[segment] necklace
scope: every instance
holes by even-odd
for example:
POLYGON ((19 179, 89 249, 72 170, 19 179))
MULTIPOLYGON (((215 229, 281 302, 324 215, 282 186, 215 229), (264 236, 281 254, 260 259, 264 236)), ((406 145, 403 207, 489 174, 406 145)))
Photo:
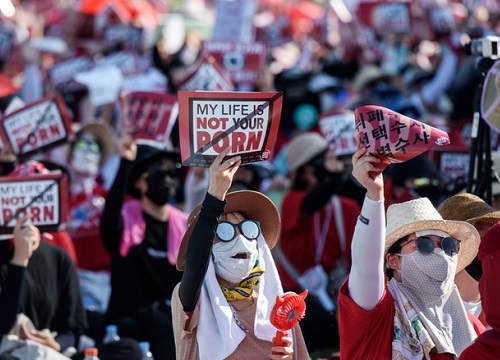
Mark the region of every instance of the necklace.
POLYGON ((247 333, 249 332, 244 326, 241 322, 236 314, 235 310, 232 305, 231 305, 229 301, 228 304, 232 312, 233 316, 233 318, 238 327, 242 330, 247 333))

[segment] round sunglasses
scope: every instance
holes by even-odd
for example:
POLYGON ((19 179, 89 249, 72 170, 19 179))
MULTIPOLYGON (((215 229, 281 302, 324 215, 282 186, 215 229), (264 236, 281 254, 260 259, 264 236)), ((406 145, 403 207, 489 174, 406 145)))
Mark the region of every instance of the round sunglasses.
MULTIPOLYGON (((433 252, 436 245, 435 240, 430 237, 426 236, 421 236, 416 238, 409 241, 402 245, 403 246, 411 242, 415 242, 415 244, 419 252, 423 254, 429 254, 433 252)), ((439 240, 440 247, 447 255, 452 256, 458 254, 460 247, 460 240, 453 237, 444 237, 439 240)))
POLYGON ((253 240, 257 239, 260 234, 260 223, 255 220, 244 220, 237 224, 232 223, 227 221, 223 221, 219 223, 216 230, 216 234, 219 239, 224 242, 228 242, 233 240, 236 236, 236 229, 238 228, 240 232, 243 236, 249 240, 253 240))
POLYGON ((74 149, 82 150, 86 150, 96 154, 100 154, 100 148, 98 143, 94 141, 91 141, 83 139, 78 139, 74 144, 74 149))

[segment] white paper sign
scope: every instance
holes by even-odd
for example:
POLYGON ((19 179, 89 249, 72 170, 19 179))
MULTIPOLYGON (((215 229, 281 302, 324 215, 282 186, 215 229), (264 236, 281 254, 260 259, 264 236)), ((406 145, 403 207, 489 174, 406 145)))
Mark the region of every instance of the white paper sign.
POLYGON ((354 116, 354 112, 345 112, 347 113, 338 114, 324 115, 320 117, 319 122, 320 131, 329 143, 329 147, 337 156, 353 154, 357 151, 357 139, 354 116))

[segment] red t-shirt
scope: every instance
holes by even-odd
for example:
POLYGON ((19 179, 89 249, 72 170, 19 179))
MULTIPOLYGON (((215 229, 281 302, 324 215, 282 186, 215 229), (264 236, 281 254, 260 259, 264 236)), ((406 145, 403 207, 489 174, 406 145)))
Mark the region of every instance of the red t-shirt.
MULTIPOLYGON (((300 273, 304 272, 315 265, 316 247, 315 234, 314 215, 303 217, 301 215, 301 205, 303 200, 307 193, 304 191, 290 191, 285 196, 282 202, 281 207, 282 229, 280 246, 282 251, 287 258, 300 273)), ((341 257, 341 250, 335 222, 335 211, 333 211, 328 229, 324 247, 321 256, 321 263, 326 272, 332 271, 337 264, 337 260, 341 257)), ((345 236, 346 246, 345 244, 346 256, 350 266, 351 252, 351 241, 357 219, 360 213, 360 207, 354 200, 340 196, 339 198, 343 214, 345 236)), ((290 291, 300 291, 296 283, 283 268, 279 267, 280 278, 284 289, 290 291)), ((321 230, 325 223, 326 206, 320 210, 319 226, 321 230)))
POLYGON ((494 330, 490 330, 485 332, 472 343, 469 347, 464 350, 458 360, 475 360, 479 359, 484 360, 496 360, 500 359, 500 333, 494 330))
MULTIPOLYGON (((367 311, 359 307, 349 296, 347 281, 341 287, 338 300, 339 308, 340 355, 341 359, 350 360, 391 360, 395 307, 393 299, 386 287, 381 300, 373 310, 367 311)), ((452 354, 443 354, 431 353, 431 360, 451 360, 455 358, 452 354)))

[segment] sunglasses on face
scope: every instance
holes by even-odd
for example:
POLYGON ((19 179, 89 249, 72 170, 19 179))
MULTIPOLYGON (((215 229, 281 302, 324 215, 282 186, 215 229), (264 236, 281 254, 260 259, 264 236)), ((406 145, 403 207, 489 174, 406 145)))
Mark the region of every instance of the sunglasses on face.
POLYGON ((83 150, 87 150, 93 153, 99 154, 100 152, 100 148, 98 143, 94 141, 82 140, 77 140, 74 145, 74 149, 83 150))
MULTIPOLYGON (((416 238, 405 243, 403 246, 411 242, 415 242, 415 244, 419 252, 423 254, 429 254, 433 252, 436 245, 435 240, 430 237, 426 236, 421 236, 416 238)), ((452 256, 458 254, 460 247, 460 240, 452 237, 444 237, 439 240, 440 246, 447 255, 452 256)))
POLYGON ((260 234, 260 223, 255 220, 243 220, 241 223, 235 224, 225 221, 219 223, 216 230, 216 234, 219 239, 224 242, 228 242, 233 240, 237 236, 236 229, 238 228, 240 232, 245 238, 249 240, 253 240, 257 239, 260 234))

